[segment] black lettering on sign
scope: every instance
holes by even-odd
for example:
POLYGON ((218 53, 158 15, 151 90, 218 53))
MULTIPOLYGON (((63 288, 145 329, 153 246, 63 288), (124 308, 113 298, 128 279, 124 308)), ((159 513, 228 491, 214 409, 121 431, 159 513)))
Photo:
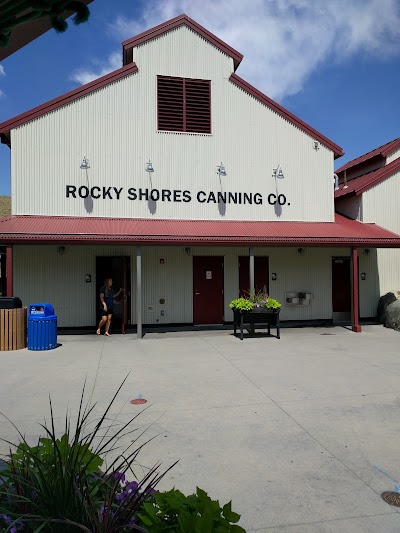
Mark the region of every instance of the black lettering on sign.
POLYGON ((244 193, 244 204, 246 204, 246 202, 252 204, 252 200, 253 200, 251 192, 250 194, 244 193))
POLYGON ((207 203, 214 202, 212 203, 216 203, 216 199, 214 193, 212 192, 210 192, 207 200, 207 203))
POLYGON ((111 187, 105 188, 107 187, 103 187, 102 192, 103 199, 110 198, 108 199, 112 199, 111 192, 111 187))
POLYGON ((254 196, 254 203, 258 205, 261 205, 262 203, 262 195, 259 193, 255 193, 254 196))
POLYGON ((286 203, 286 199, 285 195, 281 194, 278 197, 278 201, 279 205, 285 205, 286 203))
POLYGON ((150 199, 155 202, 157 202, 160 198, 160 191, 156 189, 152 189, 150 193, 150 199))
POLYGON ((147 201, 148 201, 149 197, 148 193, 148 189, 144 189, 144 190, 140 188, 139 191, 139 200, 142 200, 144 196, 147 201))
POLYGON ((268 203, 271 205, 275 205, 277 200, 277 198, 275 194, 270 194, 268 197, 268 203))
POLYGON ((101 191, 100 187, 96 186, 95 186, 91 188, 90 193, 91 197, 95 199, 99 199, 101 196, 101 191), (99 192, 98 193, 96 196, 95 194, 95 190, 99 192))
POLYGON ((191 196, 190 191, 185 190, 184 192, 183 190, 183 201, 186 202, 186 203, 191 201, 191 196))
POLYGON ((206 193, 203 191, 199 191, 197 194, 197 201, 200 203, 204 203, 206 200, 206 193))
POLYGON ((123 189, 123 188, 118 189, 115 187, 113 187, 114 190, 116 194, 117 200, 121 199, 120 198, 120 195, 123 189))
POLYGON ((236 204, 237 202, 237 193, 233 193, 229 192, 228 195, 228 202, 236 204))
POLYGON ((182 191, 178 190, 174 190, 173 192, 173 196, 174 202, 180 202, 182 201, 180 197, 182 191))
POLYGON ((78 190, 78 193, 81 198, 87 198, 89 195, 89 188, 85 186, 80 186, 78 190))
POLYGON ((131 200, 135 200, 137 199, 137 195, 136 190, 135 188, 129 188, 128 191, 128 199, 131 200))
POLYGON ((217 196, 218 200, 218 203, 226 203, 226 192, 218 192, 217 196))
POLYGON ((76 186, 67 185, 66 188, 66 198, 69 198, 70 194, 73 198, 76 198, 76 186))
POLYGON ((172 194, 170 190, 164 190, 163 188, 162 193, 162 201, 168 200, 166 201, 170 202, 171 200, 171 194, 172 194))

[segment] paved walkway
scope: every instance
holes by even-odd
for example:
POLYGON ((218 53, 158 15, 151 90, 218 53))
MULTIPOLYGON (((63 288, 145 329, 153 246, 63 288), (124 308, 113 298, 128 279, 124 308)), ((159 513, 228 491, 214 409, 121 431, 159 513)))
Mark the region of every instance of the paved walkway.
MULTIPOLYGON (((271 338, 236 339, 227 331, 166 333, 151 333, 140 342, 133 336, 59 336, 61 347, 49 352, 0 352, 0 409, 26 433, 28 439, 36 439, 40 430, 38 424, 48 412, 48 394, 51 394, 60 427, 67 407, 75 414, 85 375, 99 414, 124 377, 131 372, 112 411, 122 421, 141 409, 128 401, 142 394, 150 406, 137 420, 139 426, 148 427, 147 436, 160 435, 144 448, 141 463, 149 466, 159 460, 167 467, 176 459, 181 460, 162 482, 164 487, 176 486, 186 492, 193 491, 197 484, 224 503, 232 498, 235 510, 242 514, 241 524, 249 531, 296 533, 398 533, 400 529, 400 509, 392 508, 381 499, 380 493, 393 488, 392 478, 400 481, 400 334, 379 326, 367 326, 359 336, 343 328, 283 329, 281 341, 271 338)), ((6 421, 0 421, 0 435, 13 438, 15 433, 6 421)))

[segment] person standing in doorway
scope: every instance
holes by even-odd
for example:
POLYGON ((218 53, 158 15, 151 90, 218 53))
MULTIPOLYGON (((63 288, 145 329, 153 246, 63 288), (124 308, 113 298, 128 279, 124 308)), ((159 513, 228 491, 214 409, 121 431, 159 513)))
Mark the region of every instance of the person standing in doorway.
POLYGON ((109 331, 113 313, 114 303, 114 299, 125 289, 121 288, 116 294, 114 291, 112 285, 112 278, 105 278, 103 287, 100 290, 100 310, 102 315, 97 331, 96 330, 97 335, 100 335, 102 326, 105 325, 105 336, 110 336, 109 331))

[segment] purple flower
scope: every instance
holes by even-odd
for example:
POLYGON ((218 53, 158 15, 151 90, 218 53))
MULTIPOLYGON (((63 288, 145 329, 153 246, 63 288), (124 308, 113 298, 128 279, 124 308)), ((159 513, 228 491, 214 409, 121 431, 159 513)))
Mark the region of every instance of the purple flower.
POLYGON ((150 495, 158 492, 158 491, 151 487, 147 487, 144 492, 145 494, 150 495))
POLYGON ((118 471, 115 471, 111 473, 111 477, 116 481, 119 481, 120 483, 124 483, 126 478, 124 474, 118 471))

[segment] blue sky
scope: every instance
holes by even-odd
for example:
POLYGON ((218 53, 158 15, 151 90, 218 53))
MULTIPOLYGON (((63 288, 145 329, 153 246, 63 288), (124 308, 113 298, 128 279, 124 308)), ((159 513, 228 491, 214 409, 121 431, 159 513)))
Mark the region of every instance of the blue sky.
MULTIPOLYGON (((53 98, 120 66, 121 56, 121 41, 172 17, 184 12, 242 53, 244 58, 237 72, 241 76, 342 147, 346 154, 336 162, 337 167, 355 157, 400 136, 400 3, 396 0, 331 0, 327 3, 316 0, 209 0, 114 0, 94 0, 90 7, 91 13, 90 22, 76 27, 70 24, 67 32, 60 34, 50 31, 0 64, 0 122, 53 98)), ((0 195, 10 194, 10 149, 0 144, 0 195)))

